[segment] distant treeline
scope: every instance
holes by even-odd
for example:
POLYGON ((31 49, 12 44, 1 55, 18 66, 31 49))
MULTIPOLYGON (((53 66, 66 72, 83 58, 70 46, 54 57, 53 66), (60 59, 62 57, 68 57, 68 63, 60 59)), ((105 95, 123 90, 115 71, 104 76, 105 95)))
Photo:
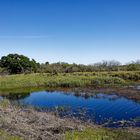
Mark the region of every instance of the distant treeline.
POLYGON ((108 61, 103 61, 101 62, 88 65, 78 64, 74 64, 76 63, 71 64, 63 62, 59 62, 50 64, 49 62, 43 63, 42 64, 38 63, 33 59, 31 60, 27 57, 23 55, 15 54, 9 54, 9 55, 1 57, 0 62, 0 73, 1 75, 10 74, 30 73, 51 73, 55 74, 59 73, 63 73, 82 72, 89 72, 114 71, 139 71, 140 69, 140 60, 134 61, 131 62, 124 65, 123 65, 119 62, 114 60, 108 61))

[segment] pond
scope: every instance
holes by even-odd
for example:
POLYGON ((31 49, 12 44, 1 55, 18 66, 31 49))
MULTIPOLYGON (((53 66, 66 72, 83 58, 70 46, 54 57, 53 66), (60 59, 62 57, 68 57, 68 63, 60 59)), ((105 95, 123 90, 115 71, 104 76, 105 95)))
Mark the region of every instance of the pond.
POLYGON ((81 119, 84 121, 89 121, 102 125, 106 127, 119 127, 132 126, 136 126, 140 127, 140 103, 138 103, 132 100, 122 97, 120 97, 112 93, 113 94, 103 94, 105 93, 92 94, 94 95, 89 97, 87 96, 82 96, 78 95, 73 92, 55 91, 41 91, 39 92, 34 92, 21 94, 17 93, 17 94, 12 93, 7 96, 1 96, 2 98, 6 98, 10 100, 12 104, 16 104, 26 106, 31 106, 42 109, 40 110, 43 111, 51 109, 49 110, 57 111, 61 117, 67 116, 68 117, 76 117, 81 119))

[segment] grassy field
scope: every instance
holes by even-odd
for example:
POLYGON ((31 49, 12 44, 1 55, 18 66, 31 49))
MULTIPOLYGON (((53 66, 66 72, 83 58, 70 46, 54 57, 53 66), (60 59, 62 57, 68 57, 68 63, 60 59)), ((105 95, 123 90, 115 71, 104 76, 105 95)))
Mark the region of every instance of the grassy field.
POLYGON ((101 128, 89 128, 85 129, 86 130, 80 132, 76 131, 72 132, 66 132, 65 136, 65 140, 139 140, 139 135, 136 135, 130 132, 129 133, 121 130, 116 130, 101 128))
POLYGON ((28 74, 24 74, 3 76, 0 77, 0 89, 1 91, 4 90, 21 88, 38 87, 46 87, 55 88, 60 87, 64 88, 83 87, 116 87, 121 86, 132 83, 139 83, 140 81, 140 72, 90 72, 92 73, 86 72, 88 73, 63 73, 55 75, 51 74, 44 73, 28 74))

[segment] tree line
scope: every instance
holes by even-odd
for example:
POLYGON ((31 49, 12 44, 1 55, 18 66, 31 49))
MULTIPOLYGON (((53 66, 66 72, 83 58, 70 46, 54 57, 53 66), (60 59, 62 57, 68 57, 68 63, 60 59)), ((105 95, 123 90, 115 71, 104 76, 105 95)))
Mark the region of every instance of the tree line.
POLYGON ((27 56, 16 54, 9 54, 6 56, 1 57, 0 62, 0 75, 9 74, 34 73, 51 73, 55 74, 59 73, 63 73, 82 72, 91 72, 110 71, 139 71, 140 69, 140 62, 139 60, 135 61, 133 61, 124 65, 123 65, 119 62, 114 60, 108 61, 103 61, 101 62, 88 65, 78 64, 74 64, 76 63, 71 64, 63 62, 59 62, 50 64, 49 62, 43 63, 41 64, 37 62, 33 59, 29 59, 27 56))

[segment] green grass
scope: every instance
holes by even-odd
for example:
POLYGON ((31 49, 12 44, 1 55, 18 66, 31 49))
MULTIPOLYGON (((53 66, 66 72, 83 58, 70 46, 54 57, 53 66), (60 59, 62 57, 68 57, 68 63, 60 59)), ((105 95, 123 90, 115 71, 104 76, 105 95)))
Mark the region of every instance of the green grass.
POLYGON ((71 75, 80 76, 108 76, 121 78, 128 81, 137 81, 135 82, 140 81, 140 71, 111 71, 109 72, 76 72, 71 74, 71 75))
POLYGON ((125 84, 125 80, 122 79, 118 77, 113 77, 108 75, 106 76, 100 75, 92 76, 80 75, 66 74, 68 75, 61 74, 57 75, 45 74, 29 74, 25 75, 21 74, 19 75, 11 75, 3 77, 0 77, 0 90, 9 89, 23 88, 34 87, 39 87, 43 86, 48 87, 61 87, 65 88, 78 87, 86 87, 90 86, 97 87, 112 86, 125 84))
POLYGON ((88 86, 95 87, 113 87, 125 85, 131 83, 138 83, 140 79, 140 72, 90 72, 92 73, 89 72, 85 73, 71 73, 65 74, 67 73, 62 73, 57 75, 47 74, 48 73, 26 74, 27 75, 21 74, 17 75, 1 76, 0 79, 0 90, 13 89, 22 88, 39 87, 43 87, 56 88, 60 87, 64 88, 83 87, 90 87, 88 86))
POLYGON ((13 136, 2 130, 0 130, 0 140, 23 140, 23 139, 17 136, 13 136))
POLYGON ((139 138, 140 136, 138 135, 133 134, 129 132, 130 133, 126 132, 125 132, 121 130, 114 130, 110 129, 98 128, 92 129, 94 128, 88 128, 83 131, 80 131, 66 132, 65 137, 64 139, 67 140, 139 140, 139 138))

